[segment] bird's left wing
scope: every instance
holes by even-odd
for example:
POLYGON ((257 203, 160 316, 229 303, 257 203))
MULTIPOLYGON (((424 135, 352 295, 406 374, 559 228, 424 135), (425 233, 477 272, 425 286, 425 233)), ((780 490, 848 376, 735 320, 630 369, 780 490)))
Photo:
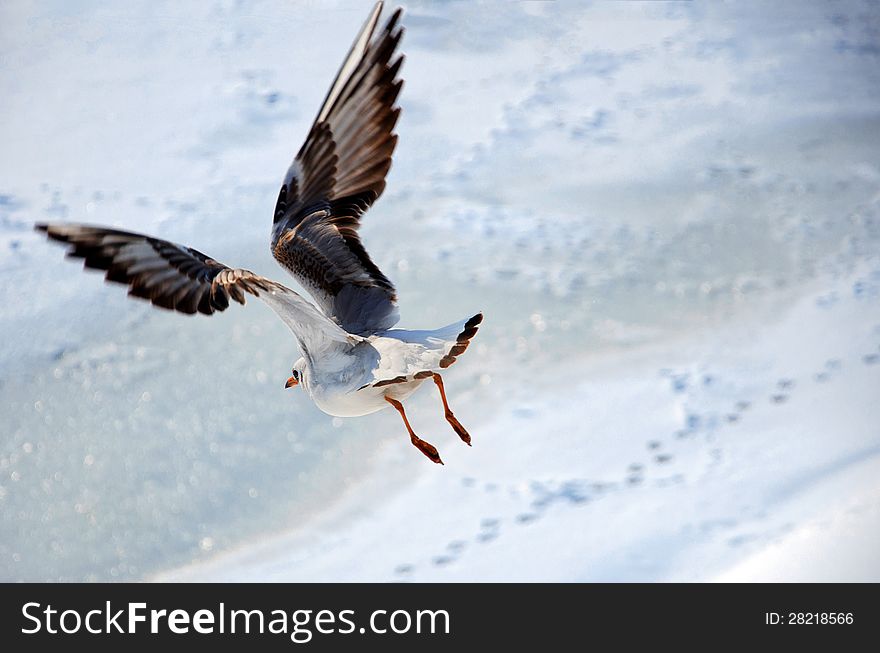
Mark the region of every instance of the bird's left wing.
POLYGON ((231 299, 241 304, 245 304, 245 293, 258 297, 272 309, 292 331, 305 355, 317 357, 332 349, 349 348, 361 339, 347 333, 296 292, 278 283, 247 270, 230 268, 194 249, 150 236, 98 226, 54 223, 36 225, 36 229, 45 232, 49 238, 69 245, 68 256, 83 259, 85 268, 106 270, 105 280, 129 286, 129 296, 147 299, 155 306, 189 314, 200 313, 208 315, 227 309, 231 299))
POLYGON ((275 257, 309 292, 324 312, 348 332, 366 336, 394 325, 399 320, 394 286, 370 258, 358 235, 361 217, 383 192, 398 137, 393 132, 401 109, 395 105, 402 83, 398 76, 404 55, 395 55, 404 29, 398 25, 402 10, 396 10, 374 38, 382 3, 378 2, 355 40, 326 97, 305 142, 288 170, 276 204, 271 248, 275 257))

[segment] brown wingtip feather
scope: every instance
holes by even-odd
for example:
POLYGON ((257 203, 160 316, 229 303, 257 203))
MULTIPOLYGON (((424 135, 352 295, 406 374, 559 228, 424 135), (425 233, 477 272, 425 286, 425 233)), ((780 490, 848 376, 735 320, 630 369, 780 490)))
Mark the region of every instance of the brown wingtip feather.
POLYGON ((382 380, 372 384, 372 387, 383 387, 389 385, 407 382, 408 378, 405 374, 391 379, 382 380))
POLYGON ((439 366, 444 369, 452 365, 463 352, 468 348, 470 341, 476 334, 483 319, 483 314, 480 312, 469 319, 465 324, 463 329, 458 335, 456 339, 456 344, 450 349, 449 353, 440 360, 439 366))
POLYGON ((208 316, 227 309, 231 299, 244 305, 246 293, 258 296, 261 290, 270 290, 274 283, 246 270, 229 268, 197 250, 145 235, 104 227, 79 224, 35 223, 35 230, 46 233, 49 239, 67 244, 67 257, 83 259, 83 267, 105 271, 105 281, 129 286, 129 296, 149 301, 156 307, 188 314, 200 313, 208 316))
POLYGON ((389 19, 386 25, 386 30, 389 31, 393 29, 397 24, 402 16, 403 12, 404 11, 402 7, 397 7, 389 19))

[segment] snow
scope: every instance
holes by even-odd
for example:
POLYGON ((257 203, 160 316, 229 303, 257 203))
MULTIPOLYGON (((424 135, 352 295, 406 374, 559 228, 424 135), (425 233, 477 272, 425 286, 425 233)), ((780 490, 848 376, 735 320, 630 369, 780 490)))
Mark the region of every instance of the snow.
POLYGON ((869 2, 787 4, 631 3, 407 3, 400 142, 385 194, 364 220, 363 238, 375 261, 398 284, 403 328, 431 328, 483 310, 487 317, 473 345, 444 378, 452 407, 473 436, 474 448, 464 447, 445 422, 434 388, 426 386, 406 406, 417 433, 438 447, 446 466, 433 466, 410 445, 396 413, 334 420, 283 384, 298 353, 283 325, 255 301, 210 319, 170 315, 137 303, 71 263, 30 229, 35 220, 107 223, 184 242, 220 260, 283 280, 266 247, 278 184, 366 12, 363 3, 214 2, 200 3, 4 3, 0 9, 0 252, 3 347, 0 351, 0 576, 5 580, 877 580, 880 328, 880 78, 877 7, 869 2))
MULTIPOLYGON (((803 524, 798 525, 790 532, 729 569, 713 580, 720 582, 861 582, 877 579, 876 535, 880 532, 880 495, 867 484, 851 497, 841 501, 839 505, 803 524)), ((876 479, 877 468, 870 470, 876 479)))

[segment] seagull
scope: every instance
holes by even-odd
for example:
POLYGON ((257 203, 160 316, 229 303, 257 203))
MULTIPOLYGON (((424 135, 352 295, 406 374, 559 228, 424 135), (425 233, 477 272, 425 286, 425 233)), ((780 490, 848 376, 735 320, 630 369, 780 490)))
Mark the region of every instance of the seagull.
POLYGON ((330 88, 305 141, 285 175, 275 207, 270 246, 274 257, 313 298, 314 304, 282 284, 244 269, 230 268, 195 249, 146 235, 100 226, 65 223, 38 223, 35 228, 68 247, 67 256, 84 259, 84 267, 106 271, 105 280, 129 286, 128 295, 148 300, 155 306, 187 314, 211 315, 227 309, 231 300, 244 305, 248 293, 266 303, 292 331, 302 355, 294 364, 285 388, 304 387, 317 407, 333 417, 363 416, 392 406, 400 415, 412 443, 434 463, 443 464, 436 447, 415 435, 402 404, 426 380, 431 379, 439 391, 445 418, 462 441, 470 446, 471 438, 449 407, 441 374, 466 350, 483 319, 482 313, 435 330, 408 330, 393 328, 399 319, 395 287, 370 258, 358 235, 361 217, 382 194, 397 140, 394 130, 401 110, 395 104, 403 83, 398 76, 405 56, 396 53, 403 34, 399 7, 374 38, 383 3, 378 1, 362 27, 330 88))

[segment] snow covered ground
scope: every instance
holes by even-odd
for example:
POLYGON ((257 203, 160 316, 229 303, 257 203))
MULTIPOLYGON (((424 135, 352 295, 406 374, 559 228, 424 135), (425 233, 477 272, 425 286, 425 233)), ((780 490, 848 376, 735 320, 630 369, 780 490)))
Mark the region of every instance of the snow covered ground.
POLYGON ((363 2, 49 3, 0 6, 0 138, 0 330, 0 578, 7 580, 880 580, 880 211, 880 8, 869 2, 805 3, 407 3, 402 136, 386 193, 365 219, 364 242, 399 288, 404 327, 432 327, 483 310, 487 317, 474 346, 446 376, 451 405, 474 437, 474 448, 463 447, 445 423, 433 389, 424 388, 407 406, 415 429, 439 448, 447 465, 433 466, 410 445, 395 413, 343 421, 323 415, 301 394, 281 388, 297 351, 269 311, 253 304, 208 320, 166 314, 132 301, 64 259, 30 230, 33 221, 51 219, 105 223, 183 241, 224 261, 283 279, 267 250, 270 217, 279 182, 367 8, 363 2))

